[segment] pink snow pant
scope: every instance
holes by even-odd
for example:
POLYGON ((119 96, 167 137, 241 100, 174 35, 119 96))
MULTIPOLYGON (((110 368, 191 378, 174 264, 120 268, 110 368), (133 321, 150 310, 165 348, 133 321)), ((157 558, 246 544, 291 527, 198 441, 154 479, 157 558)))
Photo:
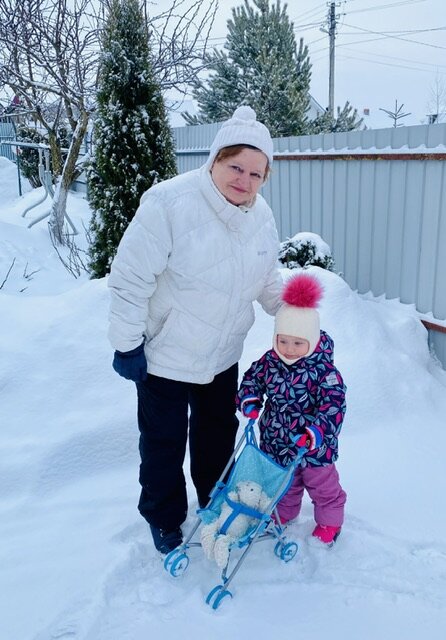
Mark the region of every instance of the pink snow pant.
POLYGON ((280 518, 283 524, 297 517, 300 511, 305 488, 314 504, 314 519, 317 524, 340 527, 343 523, 344 517, 344 507, 346 500, 346 494, 340 485, 338 473, 334 463, 327 466, 298 468, 295 473, 292 483, 288 491, 277 506, 280 518))

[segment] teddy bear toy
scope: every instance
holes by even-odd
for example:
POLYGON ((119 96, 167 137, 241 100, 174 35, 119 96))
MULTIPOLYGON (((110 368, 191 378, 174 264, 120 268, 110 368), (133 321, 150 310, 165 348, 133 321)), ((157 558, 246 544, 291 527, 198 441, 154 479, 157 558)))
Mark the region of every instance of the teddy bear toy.
MULTIPOLYGON (((201 532, 201 545, 207 558, 215 561, 218 567, 222 569, 227 565, 229 558, 229 551, 231 543, 241 538, 247 531, 251 525, 258 523, 258 519, 245 513, 238 513, 232 521, 227 519, 236 511, 226 501, 222 503, 221 512, 218 518, 212 522, 203 526, 201 532)), ((236 484, 235 490, 228 493, 228 497, 231 502, 241 504, 261 512, 265 513, 271 501, 258 483, 251 481, 242 481, 236 484)))

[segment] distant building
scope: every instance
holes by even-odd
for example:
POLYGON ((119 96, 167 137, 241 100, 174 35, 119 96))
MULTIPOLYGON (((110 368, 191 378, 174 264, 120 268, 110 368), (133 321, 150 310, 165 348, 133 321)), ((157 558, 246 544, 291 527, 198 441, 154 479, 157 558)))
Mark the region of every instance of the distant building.
POLYGON ((446 113, 442 112, 442 113, 427 114, 427 124, 437 124, 442 122, 446 122, 446 113))
POLYGON ((310 106, 308 112, 307 110, 307 115, 310 120, 314 120, 316 117, 325 113, 326 109, 323 107, 310 95, 310 106))

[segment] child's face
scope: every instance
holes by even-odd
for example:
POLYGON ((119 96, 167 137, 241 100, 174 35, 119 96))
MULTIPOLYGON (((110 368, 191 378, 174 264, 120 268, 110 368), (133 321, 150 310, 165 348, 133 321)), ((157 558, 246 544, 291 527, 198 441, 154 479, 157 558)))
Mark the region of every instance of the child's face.
POLYGON ((308 340, 298 337, 282 334, 277 334, 277 347, 280 354, 289 360, 297 359, 306 355, 309 350, 309 344, 308 340))

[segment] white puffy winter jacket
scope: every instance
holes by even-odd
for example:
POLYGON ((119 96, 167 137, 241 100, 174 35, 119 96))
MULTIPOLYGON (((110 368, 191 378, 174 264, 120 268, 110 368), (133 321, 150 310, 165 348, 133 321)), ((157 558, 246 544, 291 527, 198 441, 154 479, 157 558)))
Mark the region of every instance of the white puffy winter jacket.
POLYGON ((243 209, 230 204, 215 186, 207 167, 173 177, 154 186, 142 196, 139 208, 123 236, 113 263, 108 281, 111 297, 109 338, 114 349, 124 352, 135 348, 144 340, 149 373, 170 379, 205 384, 238 361, 242 353, 244 339, 254 320, 253 300, 258 300, 268 313, 274 314, 280 305, 282 279, 277 268, 278 240, 272 212, 263 198, 258 195, 252 207, 243 209))

